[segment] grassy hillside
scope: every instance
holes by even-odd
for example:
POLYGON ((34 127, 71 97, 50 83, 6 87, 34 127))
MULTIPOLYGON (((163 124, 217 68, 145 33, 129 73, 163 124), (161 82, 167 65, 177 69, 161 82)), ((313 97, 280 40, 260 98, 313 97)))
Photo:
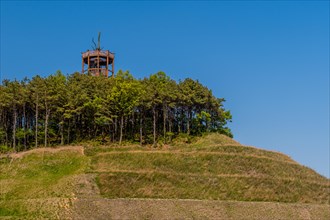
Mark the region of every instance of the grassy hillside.
POLYGON ((58 218, 69 208, 72 201, 75 184, 74 183, 76 175, 83 173, 88 163, 88 158, 84 156, 78 148, 72 148, 68 150, 59 151, 51 149, 38 149, 25 155, 19 155, 14 158, 7 158, 5 157, 0 159, 0 216, 12 216, 28 218, 43 217, 58 218))
POLYGON ((148 149, 139 147, 131 148, 108 148, 90 149, 87 153, 92 156, 92 170, 98 174, 97 180, 102 194, 108 198, 166 198, 226 200, 253 201, 291 202, 312 203, 329 203, 329 180, 318 174, 314 171, 297 163, 283 154, 240 145, 224 136, 214 134, 198 140, 193 144, 188 144, 177 147, 168 147, 164 149, 148 149))
POLYGON ((54 149, 38 149, 12 156, 0 158, 0 218, 9 216, 29 218, 41 217, 60 218, 105 218, 110 215, 114 218, 122 218, 126 215, 141 218, 158 218, 166 214, 180 218, 211 218, 219 216, 236 219, 243 216, 253 219, 260 217, 272 219, 295 218, 295 219, 308 217, 322 219, 330 218, 330 187, 329 180, 312 170, 297 163, 287 156, 280 153, 244 146, 225 136, 213 134, 202 138, 195 139, 192 144, 187 144, 182 140, 158 148, 134 146, 104 146, 66 147, 54 149), (166 206, 167 210, 148 209, 158 203, 166 206), (204 215, 200 215, 198 210, 204 210, 204 215), (269 210, 267 215, 262 210, 269 210), (142 212, 147 215, 137 214, 142 212))

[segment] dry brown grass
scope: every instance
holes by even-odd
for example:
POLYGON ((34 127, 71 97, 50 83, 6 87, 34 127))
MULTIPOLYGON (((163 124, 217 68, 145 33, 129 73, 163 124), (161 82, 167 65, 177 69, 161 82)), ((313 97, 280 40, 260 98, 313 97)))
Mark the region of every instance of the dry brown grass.
POLYGON ((167 199, 100 199, 83 199, 75 201, 74 206, 73 215, 75 219, 159 219, 163 220, 174 219, 189 219, 246 220, 285 220, 289 219, 300 220, 305 220, 314 219, 323 220, 330 219, 330 205, 280 203, 262 202, 249 202, 227 201, 193 200, 167 199))
POLYGON ((22 158, 27 155, 32 154, 54 153, 56 153, 62 151, 72 151, 77 152, 82 155, 84 154, 84 148, 81 146, 63 146, 59 147, 52 147, 43 148, 45 147, 40 148, 36 148, 26 151, 16 153, 4 154, 0 154, 0 159, 2 158, 6 158, 6 157, 14 159, 18 159, 22 158))
POLYGON ((241 144, 233 139, 223 134, 212 133, 198 139, 191 145, 196 146, 202 145, 209 146, 215 145, 230 146, 241 146, 241 144))

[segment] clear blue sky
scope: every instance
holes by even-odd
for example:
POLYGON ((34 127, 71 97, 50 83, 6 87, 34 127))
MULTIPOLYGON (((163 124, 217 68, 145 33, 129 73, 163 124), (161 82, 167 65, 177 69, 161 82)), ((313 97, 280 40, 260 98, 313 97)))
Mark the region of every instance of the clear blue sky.
POLYGON ((66 74, 81 70, 81 52, 91 48, 92 37, 97 38, 97 32, 102 31, 101 43, 103 47, 116 53, 115 68, 129 70, 136 78, 142 78, 158 71, 163 71, 176 80, 188 77, 198 80, 210 88, 217 97, 223 97, 227 100, 226 107, 232 111, 233 121, 230 125, 236 140, 244 144, 286 153, 300 163, 313 169, 329 178, 329 21, 329 1, 265 1, 173 2, 132 2, 46 1, 42 2, 16 1, 1 1, 1 79, 17 79, 30 78, 36 74, 46 76, 60 70, 66 74))

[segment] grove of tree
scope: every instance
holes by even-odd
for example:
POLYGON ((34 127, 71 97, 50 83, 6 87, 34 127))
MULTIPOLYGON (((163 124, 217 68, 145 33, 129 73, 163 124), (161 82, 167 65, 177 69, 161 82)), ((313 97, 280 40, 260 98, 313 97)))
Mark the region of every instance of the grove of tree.
POLYGON ((230 111, 225 110, 223 104, 225 100, 214 96, 211 90, 197 81, 189 78, 178 82, 173 80, 162 71, 143 79, 135 79, 128 71, 124 72, 120 70, 114 78, 99 77, 76 73, 66 76, 59 71, 47 77, 36 76, 31 79, 25 79, 21 81, 4 80, 0 86, 0 145, 2 149, 9 149, 15 151, 26 150, 33 147, 59 145, 74 143, 97 139, 106 142, 117 142, 121 145, 123 141, 137 142, 142 145, 147 144, 168 143, 175 137, 179 135, 195 136, 207 132, 218 132, 232 137, 232 133, 226 125, 232 118, 230 111))

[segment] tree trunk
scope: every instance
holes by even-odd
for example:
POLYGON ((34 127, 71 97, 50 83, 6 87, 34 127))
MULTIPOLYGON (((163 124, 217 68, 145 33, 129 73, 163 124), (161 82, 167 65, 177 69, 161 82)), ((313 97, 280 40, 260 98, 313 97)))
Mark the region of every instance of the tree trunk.
POLYGON ((155 147, 156 143, 156 110, 154 105, 152 109, 153 113, 153 144, 155 147))
POLYGON ((134 140, 134 128, 135 124, 134 126, 135 116, 133 111, 132 116, 132 122, 131 120, 132 124, 131 133, 130 131, 131 135, 130 133, 132 139, 134 140))
POLYGON ((4 125, 5 130, 6 140, 5 139, 5 144, 6 146, 9 145, 9 139, 8 124, 8 117, 5 117, 6 121, 4 123, 5 127, 4 125))
POLYGON ((178 120, 177 121, 178 133, 181 133, 181 121, 179 117, 177 118, 178 120))
POLYGON ((128 117, 125 117, 124 120, 124 122, 121 129, 123 130, 122 134, 123 132, 122 136, 125 138, 127 138, 127 128, 129 124, 128 123, 128 117))
POLYGON ((187 133, 189 136, 190 132, 190 112, 188 109, 187 116, 187 133))
POLYGON ((140 111, 140 122, 139 126, 140 138, 140 144, 142 147, 143 141, 143 125, 142 127, 143 121, 142 114, 140 111))
MULTIPOLYGON (((168 114, 169 116, 168 115, 169 125, 169 132, 172 133, 172 122, 173 115, 171 114, 171 110, 168 114)), ((172 140, 172 134, 171 134, 169 138, 169 142, 173 141, 172 140)))
POLYGON ((114 134, 114 141, 116 141, 116 137, 118 132, 117 131, 117 122, 118 124, 117 120, 117 116, 115 119, 115 127, 114 131, 115 129, 114 134))
POLYGON ((163 111, 163 131, 164 139, 164 143, 166 143, 166 124, 167 110, 166 106, 164 104, 163 111))
POLYGON ((210 123, 206 118, 206 132, 208 133, 210 130, 210 123))
POLYGON ((119 145, 121 145, 123 133, 123 129, 124 119, 123 115, 121 116, 120 129, 120 134, 119 145))
POLYGON ((13 110, 14 114, 13 121, 13 130, 12 134, 13 133, 12 137, 13 141, 13 148, 16 153, 16 128, 17 114, 16 105, 14 105, 13 110))
POLYGON ((115 142, 115 121, 112 126, 112 142, 115 142))
POLYGON ((64 145, 64 120, 62 120, 61 123, 60 127, 61 133, 61 145, 64 145))
POLYGON ((112 141, 112 133, 113 133, 111 128, 111 124, 110 123, 108 127, 109 131, 109 139, 111 143, 112 141))
POLYGON ((50 112, 47 108, 46 106, 46 110, 45 123, 45 130, 44 134, 45 132, 44 141, 44 146, 47 147, 47 138, 48 134, 47 136, 48 128, 48 121, 50 112))
POLYGON ((37 149, 38 145, 38 112, 39 102, 38 104, 39 100, 39 96, 37 92, 37 97, 36 108, 35 123, 35 146, 37 149))
MULTIPOLYGON (((79 116, 77 116, 74 118, 73 125, 74 123, 73 134, 73 140, 77 140, 80 136, 80 130, 81 129, 77 130, 77 125, 79 122, 79 116)), ((81 127, 82 126, 78 127, 81 128, 81 127)))
POLYGON ((69 145, 70 141, 70 120, 68 120, 68 124, 67 137, 67 142, 69 145))
POLYGON ((23 124, 24 138, 24 148, 25 152, 27 150, 26 135, 26 120, 27 122, 26 113, 25 105, 26 105, 24 102, 23 107, 23 116, 24 120, 23 124))
POLYGON ((185 119, 184 115, 185 117, 184 109, 185 108, 181 107, 180 111, 179 115, 180 114, 178 123, 178 127, 179 133, 184 132, 185 132, 184 127, 184 117, 185 119))

